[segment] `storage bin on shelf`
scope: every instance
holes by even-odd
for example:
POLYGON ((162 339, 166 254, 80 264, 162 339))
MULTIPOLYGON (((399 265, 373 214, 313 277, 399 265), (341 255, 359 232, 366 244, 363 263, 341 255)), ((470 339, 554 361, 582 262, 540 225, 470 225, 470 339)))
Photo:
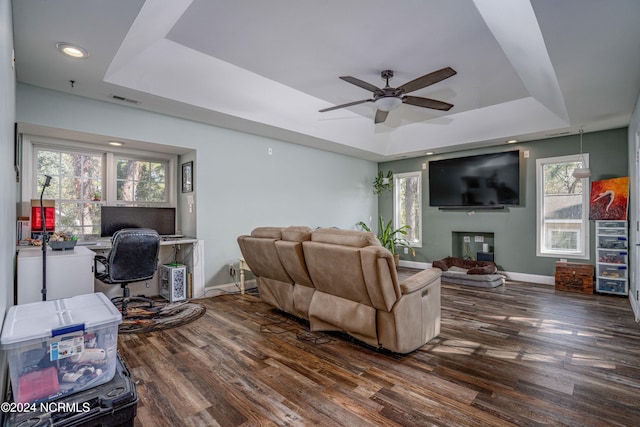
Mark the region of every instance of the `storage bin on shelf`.
POLYGON ((626 279, 618 279, 598 277, 597 280, 597 291, 602 292, 620 294, 626 294, 627 292, 626 286, 627 282, 626 279))
POLYGON ((24 403, 46 402, 69 394, 76 393, 112 380, 116 370, 118 326, 122 321, 121 313, 103 293, 93 293, 62 299, 24 304, 10 307, 7 313, 0 338, 0 349, 7 351, 11 384, 15 402, 24 403))
POLYGON ((596 269, 597 269, 596 292, 603 293, 623 295, 628 295, 628 282, 629 278, 628 267, 628 249, 629 245, 628 238, 628 224, 626 220, 597 220, 596 225, 597 247, 596 252, 597 256, 596 269))
POLYGON ((626 265, 597 264, 597 277, 607 278, 622 279, 628 279, 628 270, 626 265))
POLYGON ((609 221, 605 220, 600 220, 596 222, 599 229, 607 229, 614 228, 621 229, 619 228, 626 229, 626 222, 618 220, 613 220, 609 221))
POLYGON ((627 237, 619 235, 598 235, 598 247, 608 249, 627 249, 627 237))
POLYGON ((598 248, 597 251, 598 263, 618 264, 627 264, 628 254, 627 250, 608 249, 598 248))

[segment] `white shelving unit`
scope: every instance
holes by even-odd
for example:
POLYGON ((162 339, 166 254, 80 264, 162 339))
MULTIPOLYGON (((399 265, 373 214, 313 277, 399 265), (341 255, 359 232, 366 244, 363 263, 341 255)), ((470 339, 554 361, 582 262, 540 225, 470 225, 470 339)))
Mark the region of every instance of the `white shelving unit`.
POLYGON ((628 236, 627 221, 596 221, 596 260, 596 286, 595 291, 599 293, 605 293, 621 295, 628 295, 628 236))

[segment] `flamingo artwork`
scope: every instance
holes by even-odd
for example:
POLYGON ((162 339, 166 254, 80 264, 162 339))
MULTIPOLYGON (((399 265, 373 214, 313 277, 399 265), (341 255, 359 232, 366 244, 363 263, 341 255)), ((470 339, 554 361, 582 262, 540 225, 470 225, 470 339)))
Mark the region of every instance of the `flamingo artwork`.
POLYGON ((589 220, 627 220, 629 177, 623 177, 596 181, 592 182, 591 188, 590 209, 589 220))

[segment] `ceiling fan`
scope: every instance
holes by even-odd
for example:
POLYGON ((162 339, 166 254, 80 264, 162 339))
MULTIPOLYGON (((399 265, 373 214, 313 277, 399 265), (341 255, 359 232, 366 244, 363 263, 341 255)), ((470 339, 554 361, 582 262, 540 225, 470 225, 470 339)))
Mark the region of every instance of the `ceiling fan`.
POLYGON ((348 107, 368 102, 373 102, 377 109, 374 121, 377 124, 385 121, 389 112, 397 108, 403 103, 426 108, 447 111, 453 107, 453 104, 428 98, 409 96, 404 94, 421 89, 439 82, 456 74, 456 71, 450 67, 446 67, 415 79, 396 88, 389 87, 389 81, 394 75, 393 70, 385 70, 381 72, 381 77, 386 80, 386 84, 384 88, 379 88, 371 84, 351 76, 341 76, 340 79, 355 85, 369 91, 373 92, 373 98, 357 101, 319 110, 319 112, 325 112, 348 107))

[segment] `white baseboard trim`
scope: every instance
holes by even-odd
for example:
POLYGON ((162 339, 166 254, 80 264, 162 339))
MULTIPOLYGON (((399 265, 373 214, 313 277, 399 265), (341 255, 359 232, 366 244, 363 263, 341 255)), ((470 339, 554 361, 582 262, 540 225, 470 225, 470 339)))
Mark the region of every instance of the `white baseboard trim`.
POLYGON ((427 269, 432 267, 431 263, 418 262, 412 261, 400 260, 399 262, 399 266, 408 268, 421 269, 427 269))
MULTIPOLYGON (((555 285, 555 276, 547 276, 513 272, 508 272, 500 271, 499 273, 505 275, 510 280, 534 283, 541 284, 551 285, 555 285)), ((408 268, 423 269, 427 269, 432 267, 431 263, 420 262, 401 260, 400 259, 399 266, 408 268)))
POLYGON ((506 275, 509 280, 526 282, 540 284, 555 286, 555 276, 548 276, 529 274, 525 273, 509 272, 505 272, 501 271, 498 273, 506 275))
MULTIPOLYGON (((201 297, 213 297, 218 296, 223 294, 234 293, 240 293, 239 283, 226 283, 207 287, 204 288, 204 293, 201 297)), ((257 287, 255 279, 245 281, 245 291, 252 289, 257 287)))
POLYGON ((629 298, 632 308, 634 315, 635 320, 636 322, 640 322, 640 305, 639 301, 635 299, 631 294, 630 292, 629 298))

